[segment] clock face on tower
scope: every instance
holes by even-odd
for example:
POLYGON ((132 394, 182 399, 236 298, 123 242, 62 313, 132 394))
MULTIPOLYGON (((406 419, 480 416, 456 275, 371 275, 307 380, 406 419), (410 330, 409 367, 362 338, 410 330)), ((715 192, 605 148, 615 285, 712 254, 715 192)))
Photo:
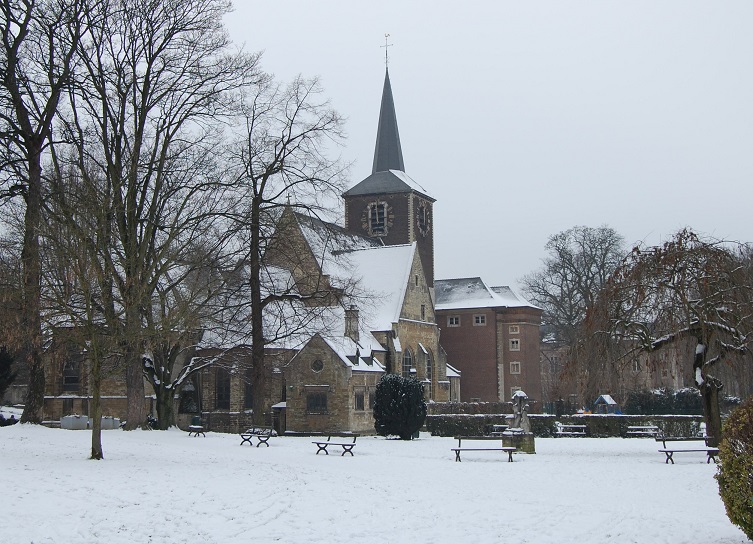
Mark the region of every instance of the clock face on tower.
POLYGON ((431 229, 431 213, 428 205, 424 202, 420 202, 417 207, 416 221, 416 225, 419 233, 424 237, 428 235, 431 229))

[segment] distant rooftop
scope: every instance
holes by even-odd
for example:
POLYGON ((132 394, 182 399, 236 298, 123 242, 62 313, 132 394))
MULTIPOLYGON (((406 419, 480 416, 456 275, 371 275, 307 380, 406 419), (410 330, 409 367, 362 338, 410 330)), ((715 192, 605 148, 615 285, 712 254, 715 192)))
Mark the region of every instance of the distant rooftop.
POLYGON ((524 307, 537 308, 512 288, 508 286, 488 287, 479 276, 470 278, 463 278, 439 280, 435 281, 436 310, 506 307, 524 307))

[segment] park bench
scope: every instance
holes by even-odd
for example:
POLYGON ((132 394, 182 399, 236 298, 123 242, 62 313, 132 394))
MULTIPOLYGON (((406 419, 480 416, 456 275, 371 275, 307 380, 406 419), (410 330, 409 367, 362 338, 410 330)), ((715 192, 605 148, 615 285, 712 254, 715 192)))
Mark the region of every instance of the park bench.
POLYGON ((657 426, 653 425, 646 425, 644 426, 628 426, 625 435, 627 437, 655 437, 659 436, 661 431, 657 426))
POLYGON ((555 433, 555 435, 560 437, 565 436, 587 436, 587 425, 574 425, 558 424, 555 433))
POLYGON ((493 424, 488 427, 490 436, 497 437, 502 436, 505 431, 509 428, 509 425, 501 424, 493 424))
POLYGON ((189 432, 188 435, 198 437, 200 433, 204 437, 206 437, 203 423, 200 416, 193 416, 191 426, 190 424, 188 428, 189 432))
POLYGON ((498 451, 507 452, 508 456, 508 462, 513 462, 512 454, 518 448, 512 447, 505 447, 503 444, 502 438, 498 436, 458 436, 454 437, 458 440, 458 446, 455 448, 451 448, 451 451, 455 452, 455 462, 461 462, 461 452, 466 451, 498 451), (470 442, 468 441, 495 441, 501 446, 497 447, 476 447, 470 446, 462 447, 462 441, 470 442))
POLYGON ((706 436, 700 437, 667 437, 663 435, 658 435, 654 438, 657 442, 661 441, 664 447, 657 451, 666 455, 665 464, 674 464, 673 455, 676 453, 705 453, 707 456, 707 464, 713 460, 716 464, 716 457, 719 453, 719 449, 715 447, 708 447, 708 441, 710 437, 706 436), (701 442, 700 441, 704 442, 704 447, 691 447, 687 448, 677 447, 668 447, 667 443, 673 444, 674 443, 701 442))
POLYGON ((239 433, 242 440, 240 445, 247 443, 251 446, 253 446, 252 439, 255 438, 259 441, 256 445, 257 449, 262 443, 269 447, 268 440, 275 435, 273 428, 270 426, 254 426, 240 433, 239 433))
POLYGON ((340 446, 343 450, 341 457, 348 453, 352 456, 354 455, 352 451, 356 444, 357 433, 339 436, 335 435, 329 435, 326 441, 313 441, 312 443, 316 444, 318 448, 316 454, 318 455, 322 450, 327 456, 328 454, 327 448, 330 446, 340 446), (353 438, 350 442, 345 441, 346 438, 353 438))
POLYGON ((189 436, 193 436, 197 437, 200 434, 205 437, 206 437, 204 429, 204 427, 200 425, 191 425, 188 427, 189 431, 189 433, 188 431, 189 436))

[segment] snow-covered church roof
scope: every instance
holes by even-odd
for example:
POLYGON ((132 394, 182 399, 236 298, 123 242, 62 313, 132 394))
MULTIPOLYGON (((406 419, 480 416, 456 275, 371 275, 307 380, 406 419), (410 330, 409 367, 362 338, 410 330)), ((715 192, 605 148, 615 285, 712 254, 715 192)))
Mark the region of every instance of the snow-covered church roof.
POLYGON ((521 307, 537 308, 511 287, 507 286, 488 287, 479 276, 470 278, 464 278, 440 280, 435 281, 436 310, 448 310, 504 307, 508 308, 521 307))

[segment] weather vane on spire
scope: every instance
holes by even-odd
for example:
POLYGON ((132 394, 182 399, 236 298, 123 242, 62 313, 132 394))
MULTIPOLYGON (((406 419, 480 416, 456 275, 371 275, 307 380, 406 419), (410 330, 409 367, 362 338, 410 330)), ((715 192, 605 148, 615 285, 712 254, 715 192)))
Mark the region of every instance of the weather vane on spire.
POLYGON ((384 38, 385 36, 385 45, 383 46, 379 46, 385 48, 385 64, 388 69, 388 63, 389 59, 388 54, 388 47, 394 45, 387 42, 390 35, 389 33, 385 33, 384 38))

